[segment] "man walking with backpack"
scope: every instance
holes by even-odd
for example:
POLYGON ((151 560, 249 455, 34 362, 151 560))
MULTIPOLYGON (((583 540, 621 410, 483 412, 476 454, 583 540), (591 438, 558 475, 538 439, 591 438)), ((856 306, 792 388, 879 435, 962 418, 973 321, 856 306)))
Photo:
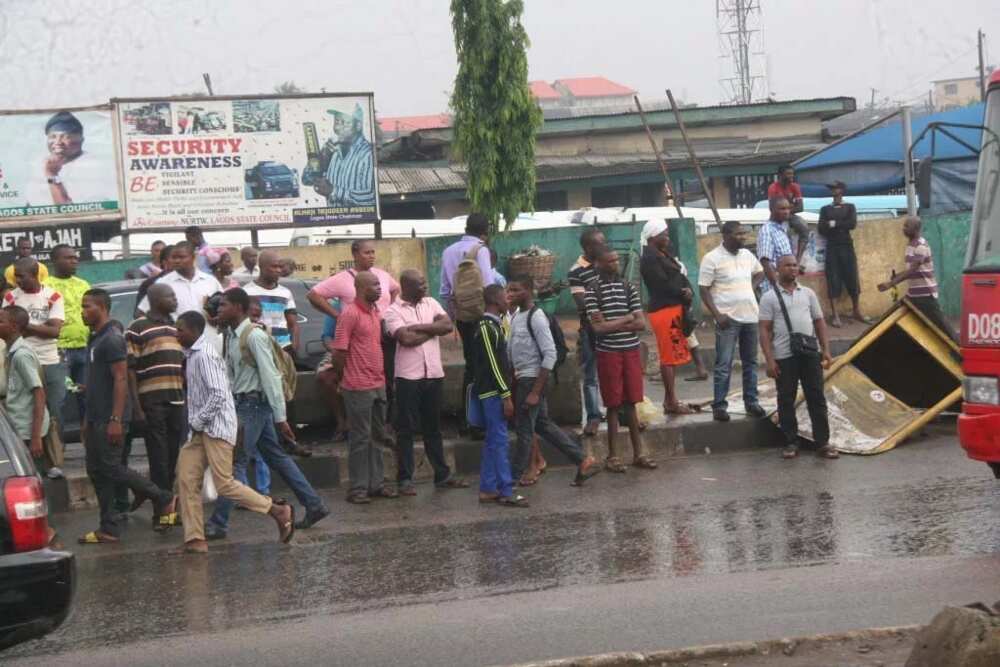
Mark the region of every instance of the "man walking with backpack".
MULTIPOLYGON (((515 378, 515 412, 517 439, 513 457, 512 475, 523 487, 537 483, 537 477, 522 477, 528 468, 534 433, 558 449, 577 465, 577 474, 573 484, 580 485, 601 470, 594 458, 585 456, 580 446, 548 419, 546 395, 548 380, 555 368, 559 357, 548 315, 534 304, 533 279, 529 276, 514 276, 509 279, 507 291, 509 303, 518 309, 511 318, 511 330, 508 351, 515 378)), ((565 359, 565 345, 563 341, 563 359, 565 359)))
MULTIPOLYGON (((233 288, 224 293, 220 303, 218 315, 221 322, 228 327, 224 347, 224 357, 239 422, 243 429, 244 444, 255 445, 269 467, 280 476, 306 509, 305 517, 294 524, 297 529, 309 528, 328 515, 329 511, 300 469, 280 445, 278 433, 294 442, 295 436, 286 417, 283 361, 275 357, 280 351, 267 334, 249 320, 250 298, 242 288, 233 288)), ((207 540, 222 539, 226 534, 230 512, 234 503, 229 499, 221 498, 206 526, 205 536, 207 540)), ((246 459, 234 463, 234 477, 240 479, 245 473, 246 459)))

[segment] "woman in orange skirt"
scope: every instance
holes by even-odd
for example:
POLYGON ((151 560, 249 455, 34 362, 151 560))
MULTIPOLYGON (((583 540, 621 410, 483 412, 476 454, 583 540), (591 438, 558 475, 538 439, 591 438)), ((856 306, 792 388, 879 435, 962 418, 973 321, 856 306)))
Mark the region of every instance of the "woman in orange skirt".
POLYGON ((640 272, 649 296, 648 309, 648 319, 656 337, 665 396, 663 406, 665 414, 692 414, 694 410, 678 400, 675 388, 675 367, 685 365, 691 361, 691 354, 682 327, 684 308, 692 303, 693 291, 678 262, 669 253, 670 243, 667 223, 662 219, 651 219, 644 227, 641 234, 644 245, 640 265, 640 272))

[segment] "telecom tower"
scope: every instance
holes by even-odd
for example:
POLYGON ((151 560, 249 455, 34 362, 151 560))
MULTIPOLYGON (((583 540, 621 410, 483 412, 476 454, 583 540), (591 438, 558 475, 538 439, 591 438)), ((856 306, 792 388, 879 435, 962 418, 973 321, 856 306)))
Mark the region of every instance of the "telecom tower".
POLYGON ((764 45, 761 0, 716 0, 717 23, 720 57, 723 61, 720 82, 723 93, 722 104, 744 104, 767 101, 768 91, 764 45))

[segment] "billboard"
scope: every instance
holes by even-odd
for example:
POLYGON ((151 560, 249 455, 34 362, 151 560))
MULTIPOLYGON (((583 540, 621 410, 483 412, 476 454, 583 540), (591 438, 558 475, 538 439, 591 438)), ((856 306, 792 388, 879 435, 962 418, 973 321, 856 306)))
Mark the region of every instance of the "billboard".
POLYGON ((176 98, 164 100, 114 100, 119 136, 119 163, 125 201, 125 227, 131 231, 182 228, 192 224, 207 228, 318 225, 375 221, 379 216, 372 94, 326 94, 322 95, 283 96, 176 98))
POLYGON ((0 224, 71 219, 75 221, 118 217, 119 211, 111 107, 0 113, 0 224))

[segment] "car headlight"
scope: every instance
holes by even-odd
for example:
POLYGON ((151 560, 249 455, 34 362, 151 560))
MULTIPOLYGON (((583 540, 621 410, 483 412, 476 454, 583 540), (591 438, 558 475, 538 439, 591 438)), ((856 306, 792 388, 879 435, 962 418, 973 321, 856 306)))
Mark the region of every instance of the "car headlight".
POLYGON ((993 405, 1000 405, 1000 384, 997 377, 971 376, 967 376, 963 382, 963 400, 970 403, 993 405))

